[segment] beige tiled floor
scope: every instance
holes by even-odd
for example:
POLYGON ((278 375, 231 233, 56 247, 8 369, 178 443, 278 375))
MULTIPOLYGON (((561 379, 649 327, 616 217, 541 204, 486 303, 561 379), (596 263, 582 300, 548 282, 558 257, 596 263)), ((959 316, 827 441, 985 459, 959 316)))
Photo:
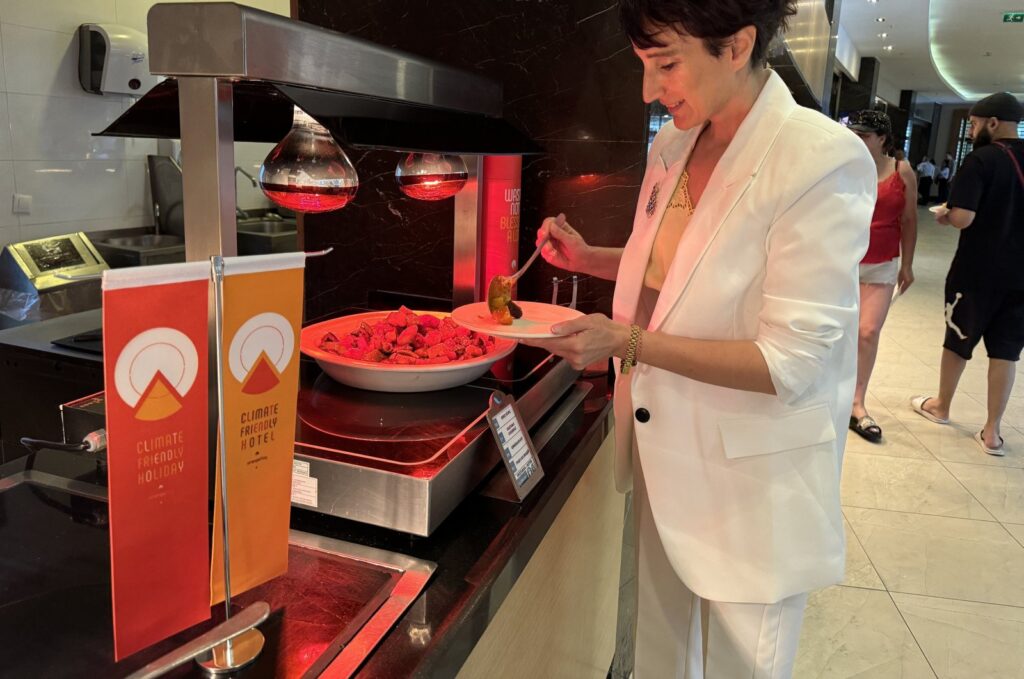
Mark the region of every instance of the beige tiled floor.
POLYGON ((867 407, 883 429, 885 442, 874 446, 851 434, 847 441, 842 487, 847 536, 848 568, 845 583, 813 594, 808 607, 795 674, 796 679, 917 679, 1024 679, 1024 367, 1018 367, 1018 378, 1004 422, 1005 458, 991 457, 979 450, 972 437, 985 421, 987 360, 980 346, 965 373, 947 426, 931 424, 914 413, 907 402, 914 393, 933 394, 937 386, 943 334, 943 280, 956 243, 956 233, 934 224, 930 214, 920 210, 920 238, 915 267, 917 282, 894 306, 886 323, 867 407))

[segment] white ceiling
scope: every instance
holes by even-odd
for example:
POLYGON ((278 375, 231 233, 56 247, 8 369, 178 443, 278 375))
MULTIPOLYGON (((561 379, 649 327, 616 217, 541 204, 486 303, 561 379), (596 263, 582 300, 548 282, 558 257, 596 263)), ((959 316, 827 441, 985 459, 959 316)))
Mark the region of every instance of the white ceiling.
POLYGON ((1024 97, 1024 23, 1002 23, 1003 12, 1020 11, 1024 6, 1017 0, 932 0, 930 11, 930 42, 932 58, 935 66, 948 85, 966 99, 973 101, 998 91, 1009 91, 1019 98, 1024 97))
POLYGON ((1024 24, 1002 24, 1002 12, 1024 9, 1024 0, 842 0, 840 7, 840 23, 862 56, 877 57, 881 63, 880 78, 898 89, 916 90, 919 102, 935 101, 942 103, 973 101, 995 91, 1008 90, 1024 96, 1024 24), (886 45, 892 45, 892 51, 883 50, 886 45), (884 31, 886 38, 878 37, 884 31))

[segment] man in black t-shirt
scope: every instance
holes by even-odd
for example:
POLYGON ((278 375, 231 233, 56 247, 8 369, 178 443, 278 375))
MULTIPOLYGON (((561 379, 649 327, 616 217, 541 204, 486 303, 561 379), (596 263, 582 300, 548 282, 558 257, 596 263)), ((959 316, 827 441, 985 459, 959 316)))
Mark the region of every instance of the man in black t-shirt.
POLYGON ((940 424, 948 423, 950 404, 962 373, 977 343, 983 339, 990 360, 988 375, 988 417, 983 429, 974 436, 982 450, 993 455, 1004 455, 1001 422, 1014 381, 1015 364, 1024 348, 1024 165, 1024 141, 1018 138, 1017 125, 1024 115, 1024 108, 1011 94, 1003 92, 981 100, 970 110, 970 126, 974 147, 953 179, 946 211, 939 214, 937 221, 961 230, 959 243, 946 280, 946 333, 940 371, 940 389, 937 397, 917 396, 911 399, 912 408, 924 417, 940 424))

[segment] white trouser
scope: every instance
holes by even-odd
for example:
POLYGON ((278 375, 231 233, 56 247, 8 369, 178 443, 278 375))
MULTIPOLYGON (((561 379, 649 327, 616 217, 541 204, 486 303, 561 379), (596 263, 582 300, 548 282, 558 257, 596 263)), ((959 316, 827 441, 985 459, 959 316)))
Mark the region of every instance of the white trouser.
POLYGON ((636 533, 638 602, 634 673, 634 679, 789 679, 792 675, 807 594, 795 595, 773 604, 756 604, 707 601, 690 591, 677 575, 666 555, 653 520, 640 463, 634 448, 633 471, 634 484, 633 507, 636 533))

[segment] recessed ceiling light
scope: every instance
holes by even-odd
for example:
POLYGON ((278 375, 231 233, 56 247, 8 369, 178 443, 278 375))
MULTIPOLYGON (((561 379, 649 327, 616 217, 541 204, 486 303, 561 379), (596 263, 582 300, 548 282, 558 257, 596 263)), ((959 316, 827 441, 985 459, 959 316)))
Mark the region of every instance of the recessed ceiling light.
POLYGON ((887 38, 888 34, 887 32, 883 32, 876 35, 881 38, 887 38))
POLYGON ((883 47, 883 50, 891 52, 893 50, 893 46, 891 45, 887 45, 883 47))
POLYGON ((870 4, 877 4, 878 0, 868 0, 866 1, 870 4))
POLYGON ((881 23, 886 21, 885 17, 878 17, 877 19, 876 17, 876 22, 877 22, 881 23))

